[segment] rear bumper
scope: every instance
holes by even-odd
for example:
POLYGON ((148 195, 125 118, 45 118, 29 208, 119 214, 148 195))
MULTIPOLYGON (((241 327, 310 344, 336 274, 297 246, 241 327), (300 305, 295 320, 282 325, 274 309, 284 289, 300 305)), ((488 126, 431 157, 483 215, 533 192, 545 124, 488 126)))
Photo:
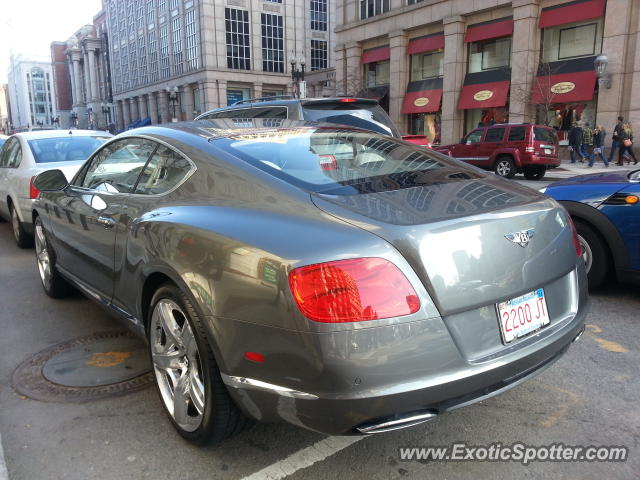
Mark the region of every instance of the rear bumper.
POLYGON ((560 166, 561 162, 560 157, 555 157, 541 156, 533 154, 530 154, 525 156, 521 157, 521 164, 524 168, 527 165, 539 165, 556 166, 560 166))
MULTIPOLYGON (((303 381, 293 385, 288 380, 294 377, 295 366, 291 365, 291 375, 281 380, 289 386, 284 388, 278 380, 256 380, 251 374, 260 375, 258 370, 242 375, 223 375, 223 379, 237 404, 249 415, 261 421, 283 421, 325 434, 340 435, 357 434, 361 428, 407 417, 437 415, 494 396, 515 386, 540 373, 565 353, 573 340, 582 332, 589 304, 585 291, 581 289, 580 308, 575 316, 557 327, 553 334, 507 354, 486 361, 476 362, 465 360, 451 343, 451 338, 446 338, 435 330, 431 319, 413 323, 413 332, 423 350, 420 354, 413 353, 411 342, 399 334, 401 344, 406 344, 406 351, 394 351, 390 354, 386 346, 379 346, 373 356, 369 355, 366 364, 354 355, 353 360, 339 363, 336 358, 317 359, 322 363, 315 382, 303 381), (423 336, 423 332, 435 337, 431 343, 423 336), (438 368, 425 369, 424 364, 438 365, 438 368), (417 370, 425 373, 416 376, 417 370)), ((357 343, 357 337, 344 340, 357 343)))

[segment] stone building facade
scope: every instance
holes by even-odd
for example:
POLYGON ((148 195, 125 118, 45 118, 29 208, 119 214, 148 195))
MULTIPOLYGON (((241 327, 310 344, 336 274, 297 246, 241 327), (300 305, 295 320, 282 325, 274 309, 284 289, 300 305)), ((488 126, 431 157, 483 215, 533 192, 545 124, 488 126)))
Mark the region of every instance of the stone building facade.
POLYGON ((161 123, 173 120, 188 120, 209 109, 227 105, 236 101, 264 96, 292 94, 292 84, 290 58, 305 56, 309 95, 327 95, 331 93, 331 68, 334 63, 333 21, 335 15, 334 0, 105 0, 110 44, 109 48, 114 102, 116 106, 118 129, 142 123, 161 123))
POLYGON ((610 132, 618 115, 622 115, 640 128, 640 34, 640 2, 632 0, 342 0, 336 7, 336 73, 337 93, 373 92, 372 96, 385 97, 391 118, 407 133, 426 134, 436 143, 456 142, 477 125, 505 122, 538 122, 556 126, 562 140, 569 126, 577 121, 604 125, 610 132), (608 64, 604 75, 597 72, 593 62, 599 55, 607 55, 608 64))

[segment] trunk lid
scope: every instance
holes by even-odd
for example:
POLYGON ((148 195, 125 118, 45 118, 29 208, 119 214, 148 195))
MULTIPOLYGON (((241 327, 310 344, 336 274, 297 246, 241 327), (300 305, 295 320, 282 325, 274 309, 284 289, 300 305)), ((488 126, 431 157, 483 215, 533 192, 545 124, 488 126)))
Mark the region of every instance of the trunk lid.
POLYGON ((492 176, 477 178, 453 178, 449 175, 446 182, 382 192, 345 195, 312 194, 312 200, 318 208, 381 237, 393 245, 407 260, 421 279, 440 312, 444 316, 493 304, 531 291, 576 269, 576 255, 565 215, 555 202, 533 190, 492 176), (534 230, 525 248, 505 237, 518 232, 534 230))

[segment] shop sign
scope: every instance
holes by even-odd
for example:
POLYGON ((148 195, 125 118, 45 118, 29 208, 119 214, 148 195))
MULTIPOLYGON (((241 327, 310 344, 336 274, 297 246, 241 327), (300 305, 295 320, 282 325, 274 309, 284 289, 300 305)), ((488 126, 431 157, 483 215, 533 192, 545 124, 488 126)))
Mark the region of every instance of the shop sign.
POLYGON ((570 92, 575 89, 576 85, 572 82, 566 81, 562 82, 560 82, 553 85, 550 89, 552 93, 557 94, 562 94, 570 92))
POLYGON ((476 92, 473 97, 475 101, 485 101, 489 99, 493 96, 494 92, 490 90, 482 90, 477 92, 476 92))
POLYGON ((429 99, 425 97, 419 97, 421 98, 416 98, 413 103, 414 103, 414 106, 418 107, 422 107, 426 106, 429 102, 429 99))

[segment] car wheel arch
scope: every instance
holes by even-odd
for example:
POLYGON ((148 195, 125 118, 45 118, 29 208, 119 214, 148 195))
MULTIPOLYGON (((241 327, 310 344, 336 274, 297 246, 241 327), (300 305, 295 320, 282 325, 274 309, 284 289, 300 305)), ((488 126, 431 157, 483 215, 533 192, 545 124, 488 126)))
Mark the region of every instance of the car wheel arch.
POLYGON ((573 201, 559 201, 566 209, 573 219, 585 223, 595 231, 600 237, 614 263, 614 269, 617 276, 617 272, 628 267, 629 261, 625 245, 618 231, 608 218, 595 208, 585 204, 573 201))

